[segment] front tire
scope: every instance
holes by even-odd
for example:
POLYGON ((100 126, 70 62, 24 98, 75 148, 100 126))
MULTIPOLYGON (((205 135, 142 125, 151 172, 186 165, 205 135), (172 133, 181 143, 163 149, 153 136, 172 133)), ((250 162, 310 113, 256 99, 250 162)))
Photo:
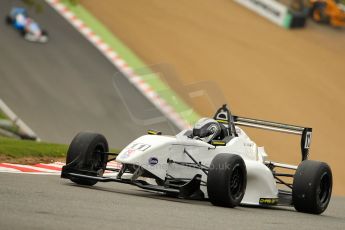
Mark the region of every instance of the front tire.
POLYGON ((215 156, 210 165, 207 181, 207 188, 209 199, 212 204, 216 206, 230 207, 232 208, 238 206, 241 202, 245 193, 247 180, 247 173, 245 164, 243 159, 239 155, 231 154, 219 154, 215 156))
POLYGON ((332 173, 329 165, 323 162, 314 161, 306 160, 300 163, 294 176, 292 195, 293 201, 294 206, 297 211, 302 212, 314 214, 320 214, 325 211, 329 203, 331 197, 332 189, 332 173))
POLYGON ((48 36, 48 32, 46 30, 42 30, 42 33, 41 31, 42 35, 47 36, 48 36))
MULTIPOLYGON (((98 176, 103 176, 108 160, 106 155, 102 153, 108 152, 108 144, 106 139, 103 135, 95 133, 87 132, 81 132, 75 136, 70 145, 67 154, 66 161, 66 165, 73 164, 73 167, 77 169, 90 171, 92 172, 96 172, 98 176)), ((88 179, 80 178, 75 178, 71 177, 70 180, 78 184, 91 186, 97 183, 97 181, 88 179)))

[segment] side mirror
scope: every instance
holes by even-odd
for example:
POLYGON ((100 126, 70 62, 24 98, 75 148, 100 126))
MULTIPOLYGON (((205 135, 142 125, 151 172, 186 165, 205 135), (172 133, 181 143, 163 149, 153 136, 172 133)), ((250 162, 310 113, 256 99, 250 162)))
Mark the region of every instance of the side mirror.
POLYGON ((152 135, 162 135, 162 132, 160 131, 153 130, 149 130, 148 129, 147 134, 152 135))
POLYGON ((226 142, 225 141, 217 140, 212 140, 211 143, 213 146, 226 146, 226 142))

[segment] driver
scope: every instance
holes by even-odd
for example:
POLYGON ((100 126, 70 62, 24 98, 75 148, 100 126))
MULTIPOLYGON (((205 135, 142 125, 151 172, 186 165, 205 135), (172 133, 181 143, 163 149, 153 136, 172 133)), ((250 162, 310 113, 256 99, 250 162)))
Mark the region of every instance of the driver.
POLYGON ((26 18, 23 14, 18 14, 15 19, 15 27, 19 30, 20 30, 24 29, 26 22, 27 19, 26 18))
POLYGON ((221 132, 221 128, 219 124, 216 120, 209 118, 201 118, 201 119, 197 121, 193 128, 193 135, 194 139, 196 137, 200 139, 205 142, 209 143, 214 139, 219 136, 221 132))

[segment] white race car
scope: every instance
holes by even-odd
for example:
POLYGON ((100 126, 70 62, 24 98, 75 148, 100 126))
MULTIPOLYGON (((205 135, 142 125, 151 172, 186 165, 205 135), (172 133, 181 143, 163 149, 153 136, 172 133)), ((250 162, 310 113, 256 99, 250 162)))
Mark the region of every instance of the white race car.
POLYGON ((19 31, 22 36, 27 40, 32 42, 36 42, 45 43, 48 41, 48 36, 47 32, 40 27, 37 22, 36 22, 31 18, 29 17, 27 12, 25 8, 17 7, 13 7, 10 13, 6 18, 6 22, 8 25, 12 25, 15 29, 19 31))
POLYGON ((332 173, 330 167, 325 163, 311 160, 307 160, 313 129, 279 123, 233 116, 224 104, 217 112, 213 118, 203 118, 196 123, 193 129, 184 130, 175 136, 167 136, 155 131, 149 131, 147 135, 142 136, 133 141, 118 154, 108 152, 108 143, 103 135, 86 132, 81 132, 75 137, 70 145, 67 155, 66 164, 62 170, 61 177, 69 179, 78 184, 91 186, 99 182, 117 182, 135 185, 143 189, 164 193, 170 196, 189 199, 207 199, 216 206, 234 207, 241 204, 246 205, 271 206, 278 205, 294 206, 300 212, 319 214, 325 211, 331 198, 332 188, 332 173), (263 147, 258 147, 239 126, 246 126, 294 134, 301 135, 302 162, 296 166, 269 161, 263 147), (122 164, 121 169, 108 168, 106 163, 115 159, 116 155, 116 161, 122 164), (103 176, 105 170, 115 171, 113 176, 103 176))

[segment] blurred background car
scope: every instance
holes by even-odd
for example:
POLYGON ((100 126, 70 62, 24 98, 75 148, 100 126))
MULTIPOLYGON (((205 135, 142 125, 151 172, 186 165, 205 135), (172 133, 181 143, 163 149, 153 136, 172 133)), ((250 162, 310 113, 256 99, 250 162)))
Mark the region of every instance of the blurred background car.
POLYGON ((12 25, 15 29, 19 31, 22 36, 27 40, 33 42, 39 42, 44 43, 48 41, 48 35, 46 31, 40 28, 40 27, 37 22, 36 23, 33 19, 29 17, 27 12, 25 8, 19 7, 13 7, 11 10, 10 14, 5 18, 6 22, 8 25, 12 25))
POLYGON ((345 6, 341 1, 337 0, 311 0, 310 2, 311 8, 310 12, 311 18, 315 21, 319 23, 329 24, 335 27, 344 27, 345 25, 345 6))

